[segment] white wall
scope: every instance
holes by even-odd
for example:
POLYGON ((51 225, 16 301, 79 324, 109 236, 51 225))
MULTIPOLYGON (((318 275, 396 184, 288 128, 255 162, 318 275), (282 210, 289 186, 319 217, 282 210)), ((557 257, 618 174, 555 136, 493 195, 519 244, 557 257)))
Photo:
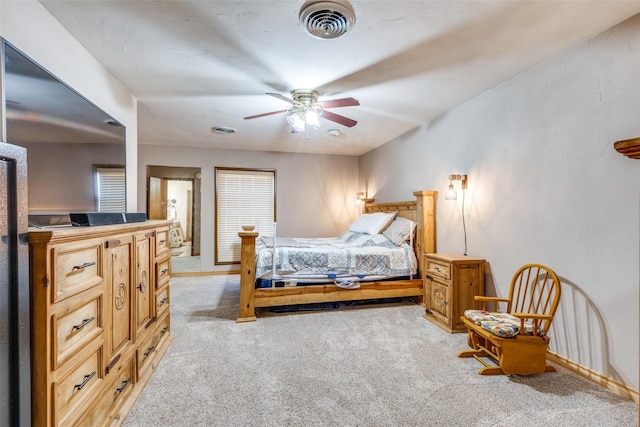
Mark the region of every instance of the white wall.
POLYGON ((361 180, 380 201, 407 198, 414 189, 434 189, 440 191, 437 210, 437 245, 440 252, 463 252, 464 246, 460 198, 455 202, 443 200, 450 173, 468 173, 469 181, 465 210, 469 255, 486 258, 489 264, 488 293, 506 296, 511 275, 521 265, 528 262, 544 263, 554 269, 563 280, 561 308, 553 329, 551 350, 638 390, 639 333, 639 247, 640 161, 628 159, 613 149, 614 140, 640 137, 640 15, 611 30, 550 60, 453 110, 436 120, 362 157, 360 162, 361 180))
POLYGON ((142 141, 139 146, 138 205, 141 211, 145 210, 147 193, 146 166, 198 167, 202 168, 201 183, 201 271, 218 271, 237 270, 238 266, 214 266, 215 166, 216 167, 260 168, 276 169, 277 204, 276 209, 279 236, 322 237, 336 236, 345 231, 358 214, 355 202, 358 180, 358 157, 347 156, 312 155, 271 152, 225 150, 144 145, 142 141))
POLYGON ((0 5, 0 35, 43 67, 120 122, 126 126, 127 207, 127 211, 138 211, 136 204, 137 200, 137 103, 134 97, 88 53, 80 43, 76 40, 35 0, 23 0, 17 1, 1 0, 0 5))

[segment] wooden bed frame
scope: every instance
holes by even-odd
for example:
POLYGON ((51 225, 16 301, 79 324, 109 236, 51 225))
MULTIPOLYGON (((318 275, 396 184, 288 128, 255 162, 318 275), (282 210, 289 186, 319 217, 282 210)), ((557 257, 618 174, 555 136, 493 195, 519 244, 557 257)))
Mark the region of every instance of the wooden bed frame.
POLYGON ((255 288, 256 239, 258 232, 251 230, 246 230, 238 233, 242 240, 241 253, 240 306, 237 322, 256 321, 255 308, 301 304, 362 300, 384 298, 415 296, 422 302, 423 296, 423 253, 436 251, 435 203, 438 191, 419 191, 414 193, 416 200, 411 201, 380 203, 365 203, 364 213, 383 212, 397 212, 398 216, 410 219, 418 223, 414 245, 418 266, 418 279, 362 282, 359 289, 343 289, 332 283, 291 287, 265 288, 255 288))

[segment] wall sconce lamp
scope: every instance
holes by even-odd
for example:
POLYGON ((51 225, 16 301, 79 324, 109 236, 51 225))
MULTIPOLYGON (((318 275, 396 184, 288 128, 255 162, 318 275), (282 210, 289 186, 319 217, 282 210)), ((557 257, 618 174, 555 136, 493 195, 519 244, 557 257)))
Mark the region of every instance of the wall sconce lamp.
POLYGON ((453 185, 453 181, 457 181, 457 180, 461 181, 461 190, 467 190, 467 175, 452 174, 454 175, 449 175, 449 181, 450 181, 448 190, 445 195, 445 200, 457 200, 457 193, 453 185))
POLYGON ((362 205, 360 206, 370 203, 374 203, 372 202, 376 199, 370 198, 368 198, 368 196, 367 192, 359 192, 357 193, 356 204, 358 205, 362 205))

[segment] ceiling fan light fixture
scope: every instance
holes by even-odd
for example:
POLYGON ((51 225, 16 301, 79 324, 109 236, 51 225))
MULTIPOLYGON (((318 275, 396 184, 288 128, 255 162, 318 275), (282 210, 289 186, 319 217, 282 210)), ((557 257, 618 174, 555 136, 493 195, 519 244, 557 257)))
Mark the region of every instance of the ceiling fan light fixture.
POLYGON ((306 128, 306 122, 305 117, 303 113, 299 111, 293 111, 288 115, 287 115, 286 119, 290 126, 297 132, 303 132, 306 128))
POLYGON ((332 39, 340 37, 350 30, 355 24, 356 19, 354 9, 348 1, 344 0, 320 1, 322 0, 308 0, 301 8, 299 16, 300 22, 311 36, 321 39, 332 39))
POLYGON ((319 114, 315 111, 311 109, 312 110, 307 110, 304 115, 305 115, 305 121, 307 125, 312 126, 317 128, 320 124, 320 119, 319 114))

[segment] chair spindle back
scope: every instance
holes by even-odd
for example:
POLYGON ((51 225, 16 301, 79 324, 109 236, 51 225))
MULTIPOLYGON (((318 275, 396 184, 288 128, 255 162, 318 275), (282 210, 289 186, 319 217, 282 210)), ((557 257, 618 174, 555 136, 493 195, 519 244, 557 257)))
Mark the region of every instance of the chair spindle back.
MULTIPOLYGON (((559 302, 561 291, 560 281, 555 272, 540 264, 526 264, 519 269, 515 274, 512 279, 509 297, 510 301, 507 308, 507 313, 524 313, 554 316, 556 310, 559 302)), ((550 327, 553 317, 540 323, 539 327, 546 333, 550 327)))

